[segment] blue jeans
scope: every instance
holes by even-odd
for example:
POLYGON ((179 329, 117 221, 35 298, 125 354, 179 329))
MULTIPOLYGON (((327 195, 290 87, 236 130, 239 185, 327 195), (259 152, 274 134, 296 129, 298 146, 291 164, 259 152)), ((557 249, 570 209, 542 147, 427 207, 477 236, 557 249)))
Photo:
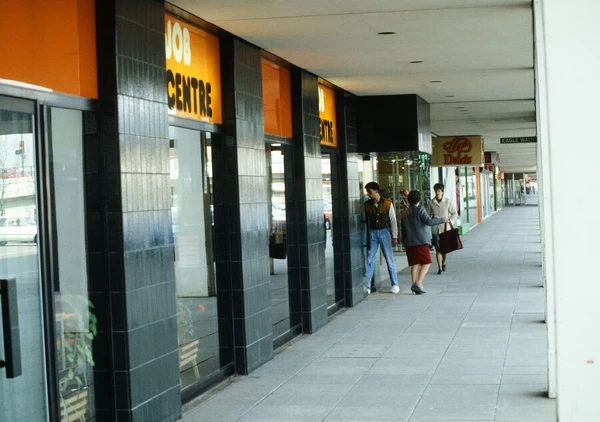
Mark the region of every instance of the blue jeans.
POLYGON ((366 287, 370 289, 370 283, 374 273, 375 261, 379 245, 381 248, 386 262, 392 286, 398 285, 398 280, 394 260, 392 246, 392 241, 390 231, 386 228, 382 229, 374 229, 367 231, 370 239, 370 249, 368 250, 366 276, 366 287))

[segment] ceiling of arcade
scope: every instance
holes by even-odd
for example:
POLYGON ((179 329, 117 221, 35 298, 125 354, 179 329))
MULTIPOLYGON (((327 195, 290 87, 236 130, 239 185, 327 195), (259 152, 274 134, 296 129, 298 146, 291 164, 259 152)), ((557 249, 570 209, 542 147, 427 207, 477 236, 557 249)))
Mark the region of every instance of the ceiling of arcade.
POLYGON ((296 65, 306 69, 357 95, 417 94, 431 104, 432 131, 438 136, 469 135, 484 135, 486 150, 499 152, 501 170, 508 172, 534 172, 536 165, 536 143, 500 144, 500 138, 536 136, 534 75, 533 15, 531 1, 513 0, 255 0, 171 0, 174 4, 296 65))

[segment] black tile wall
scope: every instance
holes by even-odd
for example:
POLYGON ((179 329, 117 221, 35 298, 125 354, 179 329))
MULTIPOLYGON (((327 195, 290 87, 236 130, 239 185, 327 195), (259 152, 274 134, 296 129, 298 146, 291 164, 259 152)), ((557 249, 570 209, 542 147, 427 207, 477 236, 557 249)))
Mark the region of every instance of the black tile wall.
POLYGON ((343 252, 343 272, 346 306, 354 306, 364 299, 363 285, 362 250, 362 231, 363 227, 362 218, 361 188, 358 177, 358 164, 362 157, 358 154, 357 127, 357 115, 355 98, 348 94, 341 93, 338 97, 339 115, 343 116, 343 124, 339 125, 343 131, 345 155, 346 159, 343 178, 346 182, 347 190, 342 190, 345 214, 344 222, 348 225, 344 227, 343 252))
POLYGON ((296 217, 295 233, 297 252, 297 262, 290 258, 290 271, 300 279, 296 282, 292 281, 292 287, 300 287, 302 328, 305 333, 313 333, 328 322, 324 250, 322 182, 320 133, 318 106, 318 77, 298 68, 292 68, 291 76, 292 88, 293 132, 294 186, 287 198, 288 207, 292 207, 296 217))
POLYGON ((110 286, 110 294, 106 302, 111 311, 113 374, 116 395, 115 414, 118 421, 176 421, 181 415, 181 402, 177 342, 174 269, 170 208, 168 117, 164 51, 164 2, 152 0, 110 0, 98 7, 99 66, 102 145, 103 211, 106 268, 103 272, 110 286))
POLYGON ((221 234, 222 239, 217 240, 217 264, 220 271, 218 278, 227 273, 231 289, 235 364, 237 373, 248 374, 272 358, 273 348, 270 283, 268 249, 269 230, 268 185, 263 114, 261 63, 260 50, 239 39, 221 38, 221 53, 223 66, 224 118, 226 129, 224 155, 218 156, 216 166, 224 163, 226 170, 224 181, 215 181, 215 207, 228 215, 226 228, 221 234))

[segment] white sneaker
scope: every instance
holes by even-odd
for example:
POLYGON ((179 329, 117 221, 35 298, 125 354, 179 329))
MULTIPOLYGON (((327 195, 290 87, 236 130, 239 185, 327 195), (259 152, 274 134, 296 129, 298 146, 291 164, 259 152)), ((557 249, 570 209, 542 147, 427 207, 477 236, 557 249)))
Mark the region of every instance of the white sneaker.
POLYGON ((370 295, 371 293, 371 289, 369 288, 367 288, 367 295, 370 295))
POLYGON ((395 294, 396 294, 400 292, 399 286, 398 285, 394 285, 393 287, 392 285, 391 292, 395 294))

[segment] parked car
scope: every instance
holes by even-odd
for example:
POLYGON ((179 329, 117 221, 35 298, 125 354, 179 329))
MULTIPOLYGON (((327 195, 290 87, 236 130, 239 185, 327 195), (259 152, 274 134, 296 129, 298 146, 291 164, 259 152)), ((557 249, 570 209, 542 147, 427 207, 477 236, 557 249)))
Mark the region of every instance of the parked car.
POLYGON ((0 246, 4 246, 9 242, 37 243, 37 225, 34 219, 30 217, 0 217, 0 246))

